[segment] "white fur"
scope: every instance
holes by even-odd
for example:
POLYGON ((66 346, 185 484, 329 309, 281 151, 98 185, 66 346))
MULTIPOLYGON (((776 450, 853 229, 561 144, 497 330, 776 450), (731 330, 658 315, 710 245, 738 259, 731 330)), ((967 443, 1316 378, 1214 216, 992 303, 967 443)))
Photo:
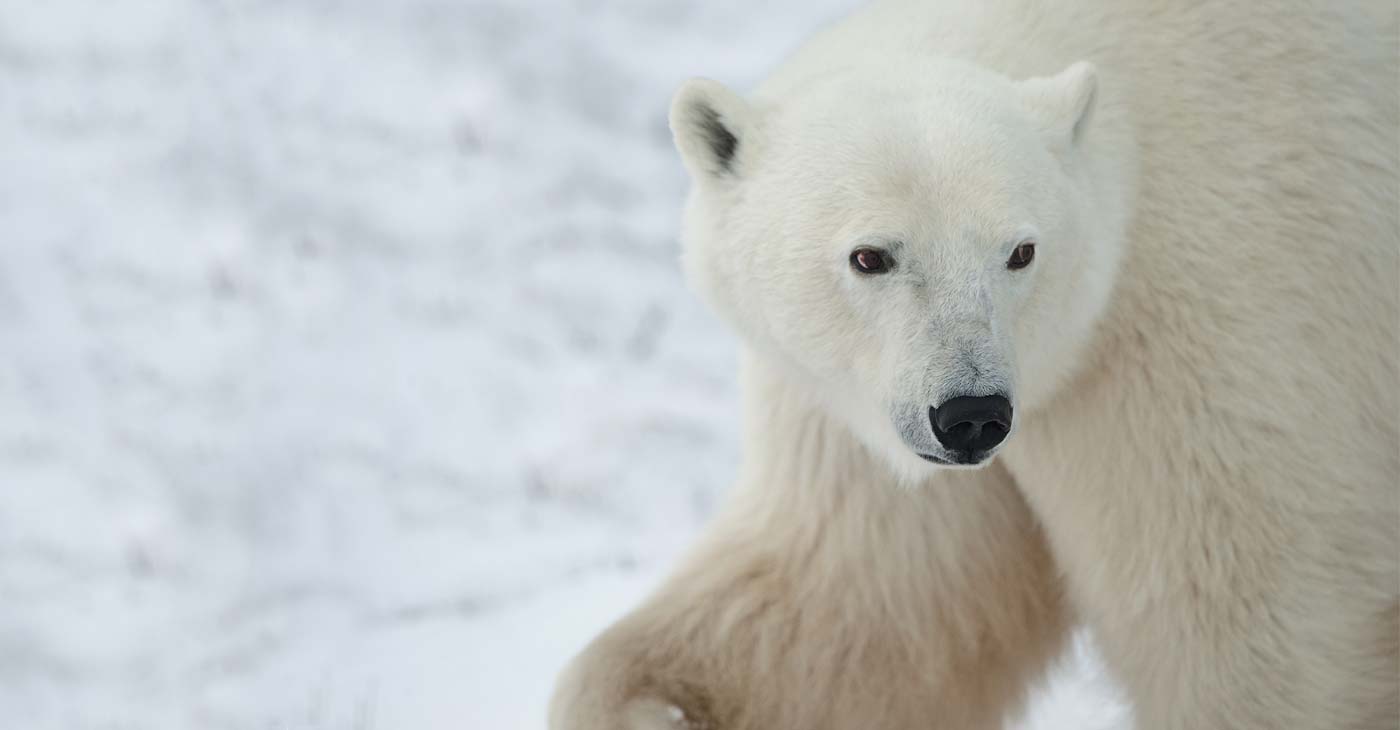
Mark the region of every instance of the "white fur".
POLYGON ((1069 609, 1093 627, 1144 728, 1382 728, 1400 720, 1400 193, 1397 21, 1394 3, 1216 3, 997 0, 968 4, 905 1, 880 3, 817 35, 747 100, 710 80, 683 86, 671 110, 678 148, 696 182, 684 226, 692 281, 748 343, 746 464, 729 506, 671 583, 591 646, 565 673, 551 713, 555 730, 694 727, 699 729, 993 727, 1062 639, 1069 609), (939 449, 925 422, 927 410, 952 396, 996 393, 1013 398, 1014 429, 990 467, 955 473, 918 458, 939 449), (861 244, 889 249, 897 266, 875 277, 853 273, 846 257, 861 244), (1004 266, 1012 247, 1033 238, 1037 259, 1021 272, 1004 266), (729 160, 712 144, 714 119, 738 141, 729 160))

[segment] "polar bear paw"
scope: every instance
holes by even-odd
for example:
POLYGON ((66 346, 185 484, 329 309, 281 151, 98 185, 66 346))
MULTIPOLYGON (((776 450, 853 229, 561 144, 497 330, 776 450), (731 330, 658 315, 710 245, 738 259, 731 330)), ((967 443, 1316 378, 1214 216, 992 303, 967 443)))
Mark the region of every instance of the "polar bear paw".
POLYGON ((674 704, 656 699, 647 698, 630 701, 626 711, 627 723, 626 727, 630 730, 719 730, 713 724, 703 717, 688 715, 686 711, 674 704))

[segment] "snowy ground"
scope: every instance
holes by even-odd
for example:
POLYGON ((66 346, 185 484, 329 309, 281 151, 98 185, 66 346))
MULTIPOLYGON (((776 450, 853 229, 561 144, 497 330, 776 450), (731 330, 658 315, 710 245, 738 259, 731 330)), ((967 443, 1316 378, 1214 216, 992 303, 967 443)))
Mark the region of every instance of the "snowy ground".
MULTIPOLYGON (((0 714, 8 728, 539 730, 553 674, 570 653, 653 586, 712 510, 737 461, 734 342, 681 286, 674 230, 685 183, 663 123, 669 93, 682 78, 701 72, 744 87, 845 0, 754 2, 429 0, 7 2, 0 9, 0 714)), ((1079 661, 1060 675, 1026 727, 1105 728, 1121 716, 1079 661)))

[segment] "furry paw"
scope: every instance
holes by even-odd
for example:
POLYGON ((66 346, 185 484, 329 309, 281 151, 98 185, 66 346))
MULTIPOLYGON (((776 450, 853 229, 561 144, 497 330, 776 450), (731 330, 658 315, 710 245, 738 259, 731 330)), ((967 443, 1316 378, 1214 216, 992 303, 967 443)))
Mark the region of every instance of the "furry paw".
POLYGON ((705 718, 689 716, 681 707, 665 701, 649 698, 630 701, 625 712, 625 727, 629 730, 719 730, 705 718))

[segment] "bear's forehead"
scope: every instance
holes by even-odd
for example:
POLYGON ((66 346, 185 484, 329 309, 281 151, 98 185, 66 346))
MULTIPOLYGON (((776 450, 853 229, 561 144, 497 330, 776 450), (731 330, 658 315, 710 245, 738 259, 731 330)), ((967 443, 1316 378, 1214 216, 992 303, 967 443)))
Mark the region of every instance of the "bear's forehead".
POLYGON ((926 94, 924 99, 877 91, 846 94, 814 94, 779 107, 768 136, 772 147, 767 163, 768 170, 811 193, 841 196, 858 195, 884 201, 936 201, 949 205, 1009 205, 1033 190, 1047 172, 1049 160, 1029 124, 1015 115, 1013 107, 986 94, 961 93, 926 94))
POLYGON ((776 156, 769 174, 773 195, 786 199, 799 190, 803 214, 837 218, 843 221, 868 219, 910 231, 932 227, 995 229, 1018 226, 1037 196, 1036 170, 1013 159, 1014 147, 993 134, 963 135, 957 130, 923 130, 906 128, 881 127, 787 142, 791 148, 776 156))

